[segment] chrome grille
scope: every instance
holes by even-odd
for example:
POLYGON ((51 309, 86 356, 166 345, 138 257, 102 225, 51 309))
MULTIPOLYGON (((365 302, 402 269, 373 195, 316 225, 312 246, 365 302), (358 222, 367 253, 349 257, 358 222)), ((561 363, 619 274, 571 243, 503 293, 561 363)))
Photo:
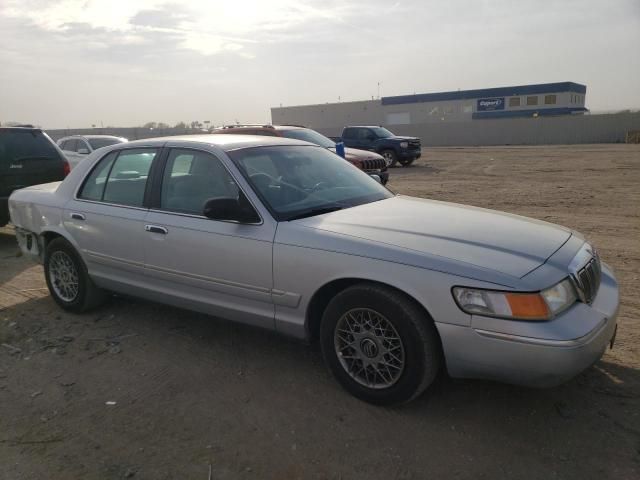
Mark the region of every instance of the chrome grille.
POLYGON ((366 171, 367 170, 379 170, 383 169, 386 165, 385 160, 381 158, 379 159, 371 159, 363 160, 362 163, 362 169, 366 171))
POLYGON ((601 279, 601 268, 600 261, 596 253, 588 263, 575 274, 575 278, 579 293, 582 301, 589 304, 594 300, 600 285, 601 279))

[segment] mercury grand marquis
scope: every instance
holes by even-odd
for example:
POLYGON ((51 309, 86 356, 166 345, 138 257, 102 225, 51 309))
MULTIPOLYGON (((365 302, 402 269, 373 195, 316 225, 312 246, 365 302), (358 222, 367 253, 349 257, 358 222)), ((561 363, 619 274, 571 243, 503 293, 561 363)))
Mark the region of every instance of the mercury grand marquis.
POLYGON ((88 156, 64 181, 15 190, 8 201, 20 248, 44 264, 45 279, 53 299, 64 309, 78 313, 99 306, 111 292, 132 295, 270 329, 304 340, 319 341, 328 368, 345 389, 365 401, 385 405, 407 402, 424 392, 443 369, 452 377, 489 379, 528 386, 553 386, 568 380, 598 360, 615 336, 619 294, 615 275, 579 233, 550 223, 484 209, 394 194, 367 175, 328 150, 302 141, 262 136, 206 135, 143 140, 107 147, 88 156))

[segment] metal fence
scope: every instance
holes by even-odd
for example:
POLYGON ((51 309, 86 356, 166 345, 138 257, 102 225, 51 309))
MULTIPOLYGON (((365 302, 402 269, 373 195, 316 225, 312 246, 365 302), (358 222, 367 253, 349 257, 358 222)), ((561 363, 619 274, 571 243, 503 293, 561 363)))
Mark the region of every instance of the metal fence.
MULTIPOLYGON (((388 127, 396 134, 420 137, 424 146, 469 146, 514 145, 573 144, 602 143, 625 143, 628 131, 640 130, 640 112, 628 113, 585 115, 573 115, 550 117, 498 119, 488 119, 460 122, 450 122, 422 124, 396 125, 388 127)), ((317 129, 325 134, 334 136, 341 134, 341 127, 317 129)))

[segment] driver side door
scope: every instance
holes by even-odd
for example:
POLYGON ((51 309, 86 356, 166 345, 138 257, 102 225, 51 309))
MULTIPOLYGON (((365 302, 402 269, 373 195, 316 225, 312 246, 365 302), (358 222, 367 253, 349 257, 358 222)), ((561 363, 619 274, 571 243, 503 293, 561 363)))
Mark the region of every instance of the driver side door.
POLYGON ((161 180, 155 187, 153 206, 146 218, 146 272, 154 290, 172 297, 177 304, 224 318, 274 329, 274 306, 271 298, 272 280, 272 249, 276 226, 274 219, 262 219, 259 223, 247 224, 231 221, 212 220, 202 214, 207 199, 219 197, 238 197, 240 190, 238 183, 224 163, 211 152, 191 148, 169 148, 161 180))

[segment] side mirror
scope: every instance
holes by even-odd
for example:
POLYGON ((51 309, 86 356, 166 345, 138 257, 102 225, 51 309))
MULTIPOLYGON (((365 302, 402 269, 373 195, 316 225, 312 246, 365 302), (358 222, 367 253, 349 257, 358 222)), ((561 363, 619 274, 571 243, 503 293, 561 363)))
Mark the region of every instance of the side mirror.
POLYGON ((79 154, 85 155, 90 153, 88 149, 86 148, 79 148, 77 151, 78 155, 79 154))
POLYGON ((258 223, 260 219, 246 198, 240 192, 240 198, 222 197, 211 198, 206 201, 203 210, 203 215, 208 218, 214 220, 236 221, 240 223, 258 223))

